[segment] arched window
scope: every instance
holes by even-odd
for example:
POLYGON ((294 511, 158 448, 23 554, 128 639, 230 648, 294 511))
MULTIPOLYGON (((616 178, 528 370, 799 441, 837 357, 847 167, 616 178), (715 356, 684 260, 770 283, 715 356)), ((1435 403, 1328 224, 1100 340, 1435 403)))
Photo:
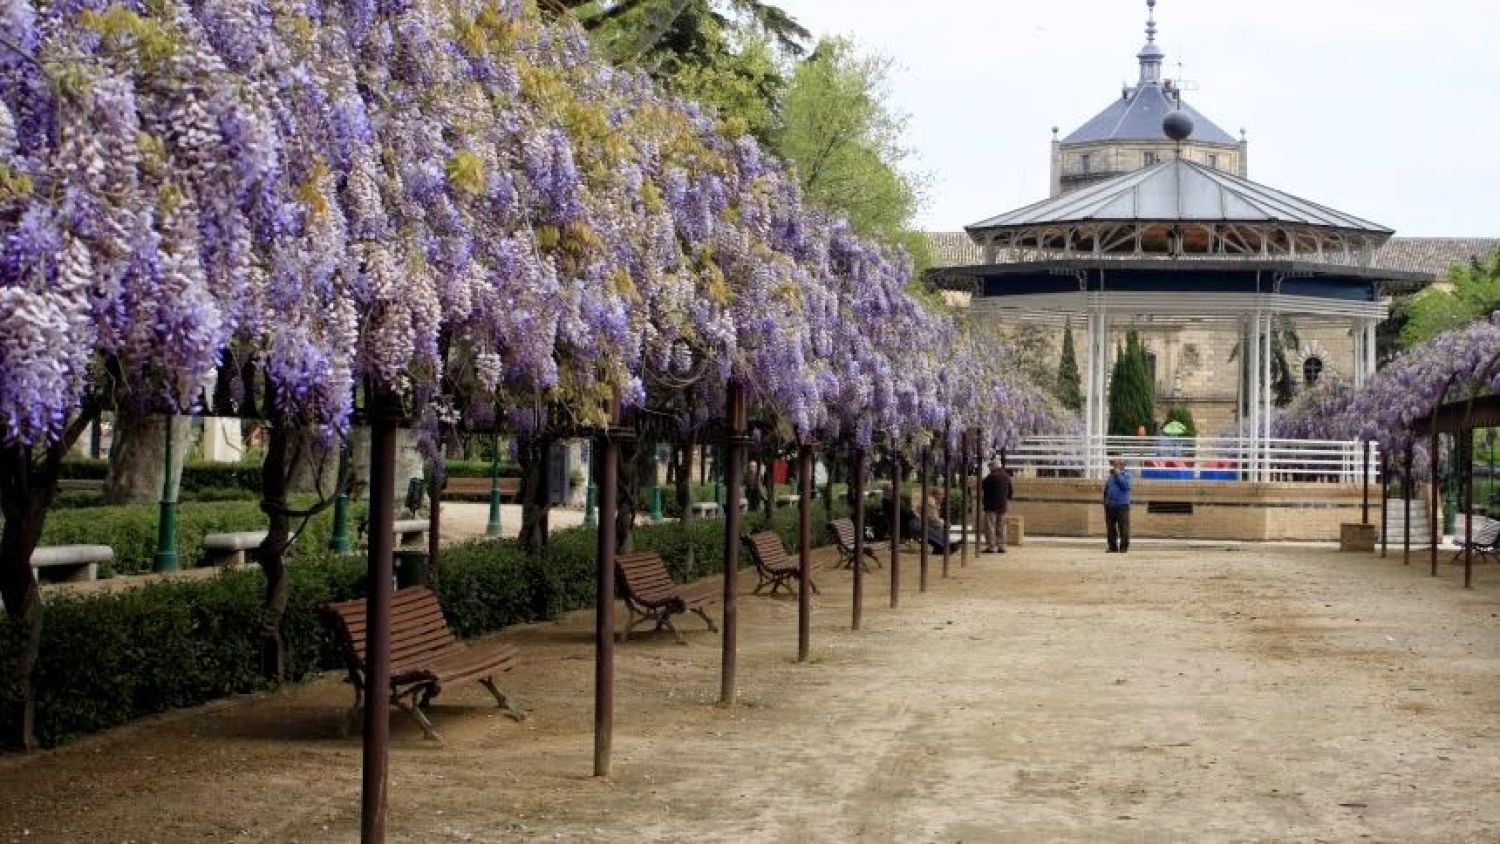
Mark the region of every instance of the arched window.
POLYGON ((1303 367, 1303 371, 1304 385, 1310 388, 1316 385, 1320 378, 1323 370, 1323 362, 1319 357, 1311 356, 1304 360, 1303 367))

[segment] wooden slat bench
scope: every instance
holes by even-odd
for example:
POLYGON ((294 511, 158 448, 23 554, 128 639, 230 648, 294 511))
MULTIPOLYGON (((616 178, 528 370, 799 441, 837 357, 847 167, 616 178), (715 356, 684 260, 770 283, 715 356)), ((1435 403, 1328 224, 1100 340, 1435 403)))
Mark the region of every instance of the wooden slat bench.
MULTIPOLYGON (((840 568, 852 569, 854 562, 855 527, 852 519, 839 519, 828 524, 829 533, 840 553, 840 568)), ((889 547, 888 543, 878 543, 867 540, 863 545, 863 552, 866 559, 863 564, 868 571, 872 562, 876 568, 881 567, 879 555, 889 547)))
MULTIPOLYGON (((797 580, 800 572, 799 561, 788 554, 781 542, 779 535, 774 532, 768 531, 743 537, 743 541, 756 567, 760 580, 754 591, 758 595, 767 584, 771 586, 769 594, 774 594, 783 587, 792 592, 791 584, 797 580)), ((820 594, 816 584, 809 577, 809 584, 814 594, 820 594)))
MULTIPOLYGON (((520 653, 516 645, 505 641, 471 649, 457 639, 449 628, 436 595, 426 587, 412 587, 397 591, 391 599, 390 676, 390 702, 417 720, 426 739, 440 741, 441 737, 423 710, 445 685, 463 682, 478 682, 494 696, 499 707, 516 720, 524 720, 526 713, 512 704, 495 683, 494 677, 512 668, 520 653)), ((362 599, 326 605, 325 620, 333 627, 344 656, 356 701, 349 714, 349 727, 357 725, 366 692, 365 673, 366 602, 362 599)))
POLYGON ((41 582, 43 572, 61 574, 63 580, 74 582, 93 581, 97 579, 99 564, 113 561, 113 551, 110 546, 98 545, 65 545, 40 547, 35 548, 30 559, 30 565, 37 580, 41 582))
POLYGON ((717 632, 717 627, 704 608, 721 602, 720 584, 710 580, 695 584, 679 584, 672 580, 660 556, 654 552, 621 553, 617 558, 618 586, 629 614, 622 638, 627 639, 635 626, 655 621, 655 630, 669 629, 679 643, 686 643, 671 621, 673 615, 692 611, 702 618, 710 631, 717 632))
MULTIPOLYGON (((441 497, 464 500, 488 500, 491 492, 491 478, 450 477, 445 482, 441 497)), ((513 501, 519 498, 520 490, 520 477, 502 477, 497 481, 502 500, 513 501)))

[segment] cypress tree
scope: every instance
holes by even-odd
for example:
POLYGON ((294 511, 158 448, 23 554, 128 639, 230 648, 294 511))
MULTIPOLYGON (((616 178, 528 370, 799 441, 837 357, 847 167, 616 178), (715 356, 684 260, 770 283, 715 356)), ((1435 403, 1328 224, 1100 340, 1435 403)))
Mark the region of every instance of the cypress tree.
POLYGON ((1065 333, 1057 378, 1056 393, 1062 405, 1075 412, 1082 411, 1084 404, 1081 388, 1081 376, 1077 362, 1070 320, 1065 325, 1065 333))
POLYGON ((1149 434, 1155 432, 1154 410, 1154 386, 1151 382, 1144 347, 1135 331, 1128 331, 1124 350, 1118 350, 1110 385, 1108 434, 1112 436, 1135 436, 1141 427, 1149 434))

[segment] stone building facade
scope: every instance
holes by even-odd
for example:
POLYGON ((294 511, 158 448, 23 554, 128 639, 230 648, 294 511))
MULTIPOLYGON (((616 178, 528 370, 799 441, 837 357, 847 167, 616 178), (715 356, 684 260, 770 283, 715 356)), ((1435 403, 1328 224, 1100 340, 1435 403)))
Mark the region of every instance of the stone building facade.
MULTIPOLYGON (((1249 152, 1243 131, 1236 139, 1186 102, 1178 85, 1161 74, 1165 55, 1156 42, 1155 0, 1148 0, 1147 42, 1137 55, 1141 73, 1136 85, 1124 88, 1119 99, 1074 131, 1061 137, 1054 127, 1051 148, 1051 195, 1055 197, 1180 156, 1209 168, 1248 179, 1249 152), (1171 111, 1183 111, 1194 123, 1191 139, 1180 144, 1163 135, 1163 120, 1171 111)), ((1149 319, 1132 326, 1141 337, 1154 368, 1159 414, 1174 403, 1189 407, 1204 435, 1233 434, 1238 422, 1240 378, 1239 352, 1240 330, 1238 324, 1154 324, 1149 319)), ((1352 376, 1357 344, 1349 326, 1306 320, 1285 325, 1298 342, 1284 352, 1294 384, 1300 389, 1329 375, 1352 376)), ((1385 269, 1420 272, 1435 281, 1445 277, 1450 267, 1500 250, 1500 239, 1397 238, 1392 239, 1373 254, 1372 265, 1385 269)), ((963 231, 928 234, 934 265, 948 267, 987 264, 982 248, 963 231)), ((1062 330, 1033 328, 1003 330, 1045 331, 1054 359, 1061 356, 1062 330)), ((1088 371, 1086 343, 1079 343, 1079 326, 1074 326, 1079 366, 1088 371)), ((1123 344, 1125 328, 1114 331, 1114 345, 1123 344)), ((1006 263, 1010 255, 996 254, 994 263, 1006 263)))

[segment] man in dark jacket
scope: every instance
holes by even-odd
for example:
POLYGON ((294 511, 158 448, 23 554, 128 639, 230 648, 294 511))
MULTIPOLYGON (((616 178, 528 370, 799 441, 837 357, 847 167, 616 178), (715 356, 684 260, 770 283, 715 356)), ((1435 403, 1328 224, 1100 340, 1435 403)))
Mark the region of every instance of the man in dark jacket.
POLYGON ((1107 535, 1107 553, 1127 553, 1130 542, 1131 479, 1122 459, 1114 459, 1111 464, 1110 476, 1105 485, 1103 498, 1107 535))
POLYGON ((1013 485, 1011 477, 999 461, 993 461, 990 466, 990 473, 982 480, 982 499, 984 522, 983 527, 985 543, 982 553, 1006 553, 1004 520, 1008 507, 1008 501, 1013 497, 1013 485))

